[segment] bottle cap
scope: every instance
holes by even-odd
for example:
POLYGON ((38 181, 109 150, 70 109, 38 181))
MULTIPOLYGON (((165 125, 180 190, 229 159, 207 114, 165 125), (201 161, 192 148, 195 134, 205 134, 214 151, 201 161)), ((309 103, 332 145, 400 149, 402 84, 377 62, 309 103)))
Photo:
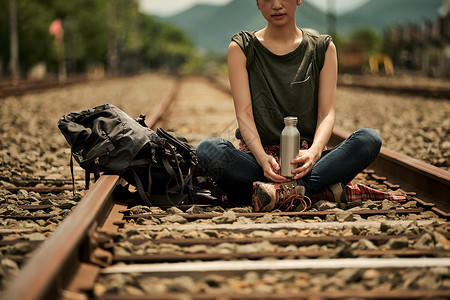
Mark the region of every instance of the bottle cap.
POLYGON ((284 123, 287 124, 293 124, 293 125, 297 124, 298 119, 296 119, 298 118, 293 116, 289 116, 284 118, 284 123))

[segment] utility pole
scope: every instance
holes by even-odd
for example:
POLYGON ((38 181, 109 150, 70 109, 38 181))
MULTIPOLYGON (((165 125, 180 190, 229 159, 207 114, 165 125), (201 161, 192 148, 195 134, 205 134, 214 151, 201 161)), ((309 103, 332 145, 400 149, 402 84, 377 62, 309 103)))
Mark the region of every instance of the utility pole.
POLYGON ((117 36, 117 8, 116 1, 107 1, 107 17, 108 39, 107 54, 108 66, 108 70, 111 75, 117 75, 118 71, 119 57, 118 53, 117 36))
POLYGON ((335 0, 327 0, 327 17, 328 29, 328 33, 334 38, 336 38, 336 17, 335 0))
POLYGON ((18 33, 17 10, 17 0, 9 0, 9 12, 10 34, 10 68, 13 84, 17 84, 20 76, 19 71, 19 59, 18 33))

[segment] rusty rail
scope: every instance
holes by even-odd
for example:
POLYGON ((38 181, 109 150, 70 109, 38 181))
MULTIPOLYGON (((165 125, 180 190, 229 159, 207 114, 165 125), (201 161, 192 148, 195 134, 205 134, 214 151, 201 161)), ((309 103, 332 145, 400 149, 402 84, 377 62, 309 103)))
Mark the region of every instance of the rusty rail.
POLYGON ((95 184, 93 188, 87 193, 74 210, 61 224, 58 229, 41 247, 37 249, 32 258, 25 266, 2 296, 2 300, 23 299, 55 299, 60 293, 63 287, 67 284, 75 270, 80 263, 79 252, 80 246, 87 238, 91 228, 98 225, 109 211, 112 204, 112 193, 119 179, 117 175, 107 175, 101 177, 95 184), (63 278, 60 274, 64 274, 63 278))
MULTIPOLYGON (((373 168, 378 173, 389 178, 389 182, 401 185, 404 190, 407 189, 417 191, 417 197, 429 202, 435 203, 438 208, 448 212, 450 211, 450 203, 447 201, 450 194, 450 172, 444 170, 392 150, 382 147, 380 154, 374 162, 369 168, 373 168)), ((337 145, 348 137, 349 133, 336 127, 330 140, 330 145, 337 145)))

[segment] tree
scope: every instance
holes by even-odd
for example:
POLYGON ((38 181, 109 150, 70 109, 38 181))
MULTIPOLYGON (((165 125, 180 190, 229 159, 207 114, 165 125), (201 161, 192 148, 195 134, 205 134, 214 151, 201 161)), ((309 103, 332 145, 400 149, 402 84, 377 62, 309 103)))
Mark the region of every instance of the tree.
POLYGON ((350 39, 352 42, 356 42, 361 43, 365 46, 365 48, 370 54, 380 52, 382 47, 382 36, 375 31, 374 29, 370 28, 362 28, 354 31, 350 34, 350 39))

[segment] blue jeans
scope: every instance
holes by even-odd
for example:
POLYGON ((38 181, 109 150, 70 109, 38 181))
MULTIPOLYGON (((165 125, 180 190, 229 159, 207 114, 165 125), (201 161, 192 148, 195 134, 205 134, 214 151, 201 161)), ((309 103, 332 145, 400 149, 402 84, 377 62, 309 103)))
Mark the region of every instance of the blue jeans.
MULTIPOLYGON (((338 182, 345 184, 349 183, 354 177, 373 162, 379 153, 382 143, 381 138, 375 130, 368 128, 364 128, 356 131, 344 141, 335 147, 324 151, 310 172, 297 182, 305 187, 306 195, 310 195, 338 182)), ((199 143, 196 150, 199 164, 215 181, 228 197, 239 202, 250 202, 251 198, 253 182, 258 181, 268 181, 265 177, 263 171, 252 154, 248 154, 236 149, 232 143, 220 138, 207 138, 199 143)))

